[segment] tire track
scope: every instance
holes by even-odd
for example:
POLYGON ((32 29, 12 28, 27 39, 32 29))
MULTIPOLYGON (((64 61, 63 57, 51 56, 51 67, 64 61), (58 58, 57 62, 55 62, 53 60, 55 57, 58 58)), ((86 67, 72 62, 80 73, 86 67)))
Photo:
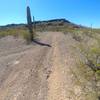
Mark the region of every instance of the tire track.
POLYGON ((57 36, 57 33, 54 37, 53 42, 54 45, 53 46, 54 51, 53 49, 53 57, 52 55, 53 61, 53 66, 52 64, 53 68, 52 70, 53 70, 52 74, 51 74, 49 79, 48 80, 48 88, 49 86, 48 96, 47 100, 66 100, 66 96, 64 88, 64 77, 63 68, 61 56, 62 57, 60 54, 59 47, 58 45, 61 34, 60 36, 59 32, 57 36))
MULTIPOLYGON (((36 47, 28 50, 20 60, 20 63, 16 65, 13 65, 13 67, 9 66, 10 67, 11 67, 9 71, 10 72, 5 72, 4 77, 5 77, 4 79, 6 80, 4 80, 0 89, 0 100, 33 100, 33 99, 37 100, 38 96, 41 86, 42 79, 44 79, 44 76, 43 78, 41 77, 43 73, 44 66, 43 65, 44 60, 45 60, 48 53, 50 49, 50 47, 45 47, 39 46, 37 45, 36 47), (6 73, 8 73, 7 75, 6 77, 6 73)), ((51 38, 51 37, 47 35, 49 34, 46 35, 44 40, 50 42, 51 42, 52 39, 49 38, 51 38), (51 40, 48 40, 49 39, 51 40)), ((3 76, 2 77, 3 79, 3 76)))

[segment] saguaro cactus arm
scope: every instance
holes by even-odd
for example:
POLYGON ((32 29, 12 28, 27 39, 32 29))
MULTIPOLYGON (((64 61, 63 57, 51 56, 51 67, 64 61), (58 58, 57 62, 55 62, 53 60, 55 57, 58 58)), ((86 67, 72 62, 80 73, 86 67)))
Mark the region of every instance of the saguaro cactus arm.
POLYGON ((36 29, 35 18, 33 15, 33 22, 34 32, 36 29))

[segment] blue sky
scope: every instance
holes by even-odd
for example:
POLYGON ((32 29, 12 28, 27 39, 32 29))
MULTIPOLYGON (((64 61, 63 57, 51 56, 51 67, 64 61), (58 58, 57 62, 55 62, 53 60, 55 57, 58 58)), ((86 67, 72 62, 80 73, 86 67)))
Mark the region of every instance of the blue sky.
POLYGON ((1 0, 0 3, 0 25, 4 25, 14 23, 26 23, 26 4, 30 5, 31 10, 33 16, 34 15, 36 20, 45 20, 59 18, 66 18, 66 19, 71 21, 77 24, 85 25, 86 26, 91 26, 89 25, 93 24, 93 27, 100 28, 100 0, 1 0))

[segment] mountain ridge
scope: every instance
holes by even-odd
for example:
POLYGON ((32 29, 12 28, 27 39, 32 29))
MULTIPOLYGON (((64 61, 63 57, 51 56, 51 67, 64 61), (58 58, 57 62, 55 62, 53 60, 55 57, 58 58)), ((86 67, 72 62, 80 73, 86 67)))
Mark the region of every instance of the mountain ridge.
MULTIPOLYGON (((57 26, 66 25, 70 25, 76 28, 81 28, 85 27, 74 23, 70 21, 65 19, 66 18, 62 18, 58 19, 44 20, 40 21, 39 19, 39 21, 35 21, 36 26, 37 25, 41 25, 39 24, 44 25, 59 25, 57 26)), ((15 27, 26 26, 26 24, 25 23, 17 24, 12 23, 14 24, 9 24, 2 26, 0 26, 0 29, 5 28, 9 28, 12 27, 10 28, 15 27)), ((34 23, 33 21, 32 23, 34 23)))

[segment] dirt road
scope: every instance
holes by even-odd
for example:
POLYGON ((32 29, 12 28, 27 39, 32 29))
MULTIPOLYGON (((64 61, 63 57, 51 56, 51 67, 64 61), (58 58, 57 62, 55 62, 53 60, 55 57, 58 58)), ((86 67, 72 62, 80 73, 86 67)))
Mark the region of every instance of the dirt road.
POLYGON ((12 37, 7 37, 0 40, 0 100, 97 100, 95 86, 95 84, 93 80, 92 73, 89 72, 89 76, 88 80, 86 76, 87 74, 87 70, 89 71, 90 69, 78 67, 77 63, 79 59, 78 54, 78 52, 74 50, 74 48, 78 43, 74 40, 72 38, 70 34, 64 35, 63 33, 57 32, 46 32, 42 33, 39 33, 39 43, 34 43, 30 45, 25 45, 23 41, 19 39, 15 39, 12 37))

